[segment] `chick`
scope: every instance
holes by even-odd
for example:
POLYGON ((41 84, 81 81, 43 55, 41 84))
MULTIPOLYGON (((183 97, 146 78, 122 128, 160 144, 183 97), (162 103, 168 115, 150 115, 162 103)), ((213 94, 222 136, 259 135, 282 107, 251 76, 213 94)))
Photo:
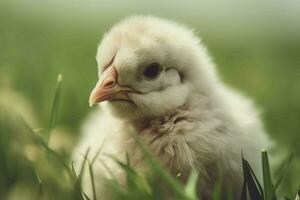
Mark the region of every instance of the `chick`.
MULTIPOLYGON (((129 154, 131 161, 136 168, 142 170, 147 168, 147 162, 132 137, 131 131, 135 130, 140 138, 169 172, 174 175, 180 173, 183 181, 188 177, 192 169, 199 170, 202 181, 198 188, 202 199, 210 199, 214 185, 222 176, 224 192, 230 190, 236 198, 240 195, 242 182, 241 150, 254 168, 259 166, 259 152, 262 147, 265 136, 261 122, 251 101, 225 85, 219 78, 205 47, 190 29, 174 22, 150 16, 131 16, 121 21, 105 34, 99 46, 96 58, 99 70, 99 80, 92 92, 89 100, 90 106, 100 102, 101 110, 94 113, 86 122, 83 129, 84 134, 78 147, 74 152, 75 165, 79 166, 82 162, 82 155, 90 148, 90 159, 95 155, 100 146, 104 143, 102 154, 109 154, 121 159, 126 151, 129 154)), ((99 161, 94 167, 97 190, 101 193, 101 177, 108 174, 99 161)), ((100 155, 98 159, 102 159, 108 168, 114 168, 114 172, 122 178, 121 173, 110 159, 100 155)), ((85 189, 90 190, 89 180, 84 183, 85 189)))

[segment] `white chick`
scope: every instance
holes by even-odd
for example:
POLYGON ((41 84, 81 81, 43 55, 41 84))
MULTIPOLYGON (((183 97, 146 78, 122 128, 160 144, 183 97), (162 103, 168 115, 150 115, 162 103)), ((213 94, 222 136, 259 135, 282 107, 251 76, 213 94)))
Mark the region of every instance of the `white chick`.
MULTIPOLYGON (((92 158, 104 141, 105 145, 98 159, 107 164, 105 165, 122 178, 121 172, 110 158, 102 155, 109 154, 121 159, 127 151, 132 163, 138 169, 142 170, 146 169, 148 164, 132 137, 131 131, 135 130, 141 139, 172 175, 180 173, 183 181, 188 177, 192 169, 198 170, 202 181, 199 185, 199 193, 203 199, 210 199, 214 184, 223 176, 223 192, 231 190, 236 198, 240 195, 242 183, 241 151, 254 168, 259 167, 260 153, 264 139, 264 132, 261 122, 251 101, 226 86, 218 77, 213 64, 204 46, 191 30, 184 26, 171 21, 149 16, 132 16, 115 25, 103 38, 96 57, 99 70, 99 80, 90 97, 90 106, 100 102, 102 110, 93 114, 83 127, 84 134, 78 147, 74 153, 75 164, 78 170, 82 162, 84 153, 90 147, 89 157, 92 158)), ((101 177, 106 176, 107 172, 99 161, 93 165, 96 181, 97 193, 101 195, 101 177)), ((89 194, 91 189, 89 177, 83 184, 89 194)))

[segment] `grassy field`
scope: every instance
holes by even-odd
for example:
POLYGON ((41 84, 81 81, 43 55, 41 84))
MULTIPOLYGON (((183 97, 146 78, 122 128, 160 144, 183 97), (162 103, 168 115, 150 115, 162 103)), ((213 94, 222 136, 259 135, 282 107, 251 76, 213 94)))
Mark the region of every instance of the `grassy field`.
MULTIPOLYGON (((57 7, 57 13, 52 7, 47 10, 47 5, 41 5, 42 9, 27 7, 17 1, 10 2, 2 1, 0 5, 0 101, 1 108, 0 137, 0 198, 18 199, 17 195, 21 195, 26 199, 37 198, 41 194, 50 199, 76 199, 80 196, 76 178, 71 181, 69 175, 74 179, 74 174, 61 163, 69 163, 70 155, 79 135, 81 122, 92 108, 88 108, 88 96, 97 78, 96 74, 97 70, 95 59, 96 48, 103 33, 121 16, 128 13, 119 14, 115 16, 105 13, 99 14, 99 18, 95 18, 96 14, 77 13, 73 10, 57 7), (57 74, 63 74, 62 88, 57 116, 54 121, 50 122, 52 104, 56 88, 57 74), (49 141, 47 145, 47 132, 51 132, 49 141), (55 154, 50 153, 54 150, 55 154)), ((288 156, 291 151, 295 152, 293 160, 286 174, 278 191, 281 196, 286 195, 291 197, 300 186, 300 37, 298 30, 286 29, 287 23, 280 26, 264 24, 260 26, 249 28, 249 32, 245 31, 241 25, 237 24, 228 28, 221 22, 207 21, 203 18, 184 18, 176 17, 190 26, 203 38, 217 65, 221 76, 225 82, 253 98, 261 110, 267 131, 278 144, 275 151, 284 158, 288 156)), ((148 185, 138 189, 144 192, 147 191, 148 185)), ((277 165, 271 170, 277 173, 277 165)), ((149 180, 150 188, 154 180, 149 180)), ((159 170, 152 173, 164 173, 159 170)), ((184 186, 179 191, 184 193, 184 186)))

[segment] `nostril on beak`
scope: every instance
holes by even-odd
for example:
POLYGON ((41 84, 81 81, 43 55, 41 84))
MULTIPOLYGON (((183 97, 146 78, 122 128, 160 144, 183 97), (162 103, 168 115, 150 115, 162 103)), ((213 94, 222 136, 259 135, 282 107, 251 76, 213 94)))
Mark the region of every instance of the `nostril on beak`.
POLYGON ((116 83, 115 79, 112 77, 108 77, 110 78, 105 79, 102 84, 104 88, 108 88, 106 89, 113 87, 116 83))

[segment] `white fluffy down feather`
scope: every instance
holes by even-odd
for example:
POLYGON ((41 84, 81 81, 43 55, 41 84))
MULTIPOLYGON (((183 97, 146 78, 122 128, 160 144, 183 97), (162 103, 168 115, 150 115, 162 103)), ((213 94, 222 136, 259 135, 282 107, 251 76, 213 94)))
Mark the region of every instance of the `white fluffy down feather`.
MULTIPOLYGON (((164 166, 174 175, 180 173, 183 181, 187 178, 193 168, 198 170, 202 179, 199 190, 203 199, 209 199, 214 184, 222 174, 224 182, 224 191, 229 188, 233 188, 234 196, 239 196, 242 183, 241 150, 254 168, 258 168, 260 164, 260 150, 266 141, 263 128, 255 108, 250 100, 229 88, 219 79, 205 47, 190 29, 173 22, 149 16, 132 16, 115 25, 104 37, 98 48, 97 59, 99 70, 99 81, 92 93, 90 100, 90 104, 99 103, 102 109, 92 113, 84 124, 82 138, 74 153, 75 167, 79 169, 86 151, 90 147, 89 157, 93 157, 104 141, 104 147, 99 158, 122 180, 122 174, 113 161, 103 154, 110 154, 122 160, 126 151, 136 168, 142 170, 147 169, 147 164, 130 134, 132 130, 136 131, 142 140, 164 166)), ((101 177, 108 175, 101 162, 95 162, 94 169, 97 191, 101 196, 101 177)), ((89 177, 87 172, 83 184, 87 193, 91 192, 89 177)))

